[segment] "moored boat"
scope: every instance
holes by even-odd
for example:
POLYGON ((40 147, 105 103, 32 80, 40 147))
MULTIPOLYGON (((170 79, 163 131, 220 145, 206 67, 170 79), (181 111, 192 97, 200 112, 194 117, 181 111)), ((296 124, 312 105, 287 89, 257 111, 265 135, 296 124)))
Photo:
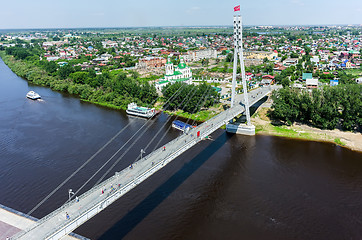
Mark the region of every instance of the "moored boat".
POLYGON ((39 94, 33 91, 29 91, 26 95, 26 97, 33 100, 40 99, 41 97, 39 94))
POLYGON ((136 103, 129 103, 128 106, 127 111, 126 109, 127 114, 133 115, 141 117, 150 118, 152 117, 157 113, 154 108, 150 108, 138 106, 137 105, 136 103))

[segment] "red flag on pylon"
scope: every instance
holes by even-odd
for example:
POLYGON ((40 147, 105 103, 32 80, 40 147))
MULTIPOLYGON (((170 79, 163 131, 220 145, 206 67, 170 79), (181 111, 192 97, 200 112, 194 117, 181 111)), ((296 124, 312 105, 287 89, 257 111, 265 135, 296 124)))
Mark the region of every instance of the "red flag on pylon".
POLYGON ((236 11, 240 11, 240 5, 239 5, 235 7, 234 8, 234 13, 236 11))

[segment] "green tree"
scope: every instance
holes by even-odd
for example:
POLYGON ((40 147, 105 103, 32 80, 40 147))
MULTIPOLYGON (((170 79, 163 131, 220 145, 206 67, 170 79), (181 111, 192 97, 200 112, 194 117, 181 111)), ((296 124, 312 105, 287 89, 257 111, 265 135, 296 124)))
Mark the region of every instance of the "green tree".
POLYGON ((74 68, 68 64, 62 67, 60 67, 59 71, 58 69, 58 74, 61 79, 65 79, 68 78, 69 75, 74 72, 74 68))
POLYGON ((272 96, 273 102, 271 109, 272 107, 271 117, 277 119, 284 121, 286 124, 290 125, 296 120, 297 120, 299 112, 298 109, 299 104, 298 99, 296 92, 297 90, 289 88, 283 88, 278 91, 273 92, 272 96))
POLYGON ((165 109, 170 110, 174 110, 181 109, 186 112, 193 113, 199 111, 202 106, 200 104, 204 103, 203 107, 209 107, 213 105, 219 101, 219 95, 211 86, 206 84, 202 84, 197 86, 193 85, 188 85, 184 83, 177 83, 173 84, 170 84, 163 88, 162 91, 164 98, 167 99, 171 98, 177 91, 181 91, 175 96, 177 97, 172 98, 169 102, 165 107, 165 109))
POLYGON ((233 62, 233 54, 231 53, 230 52, 227 56, 225 61, 228 62, 233 62))
POLYGON ((54 63, 56 62, 50 61, 51 62, 45 61, 44 65, 44 69, 49 73, 53 73, 57 71, 58 65, 59 64, 54 63))

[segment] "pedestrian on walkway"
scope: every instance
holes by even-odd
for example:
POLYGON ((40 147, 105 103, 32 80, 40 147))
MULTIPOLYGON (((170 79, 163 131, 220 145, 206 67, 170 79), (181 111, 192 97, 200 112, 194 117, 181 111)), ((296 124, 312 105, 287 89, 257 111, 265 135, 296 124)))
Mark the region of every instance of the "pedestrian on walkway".
POLYGON ((104 190, 102 188, 102 194, 104 194, 104 190))
POLYGON ((69 214, 66 212, 66 219, 69 220, 70 218, 69 214))
POLYGON ((75 200, 76 198, 76 202, 79 202, 79 199, 76 195, 75 200))
POLYGON ((165 151, 166 147, 165 149, 165 145, 163 148, 163 151, 165 151))

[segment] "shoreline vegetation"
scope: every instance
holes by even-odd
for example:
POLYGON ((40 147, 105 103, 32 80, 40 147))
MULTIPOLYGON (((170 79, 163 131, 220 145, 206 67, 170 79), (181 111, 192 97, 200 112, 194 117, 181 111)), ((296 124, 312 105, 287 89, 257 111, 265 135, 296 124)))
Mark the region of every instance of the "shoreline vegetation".
MULTIPOLYGON (((6 54, 6 51, 0 51, 0 56, 6 65, 18 76, 33 84, 41 86, 49 87, 53 90, 60 92, 67 93, 79 98, 81 101, 86 102, 116 110, 127 110, 127 105, 131 102, 135 102, 139 105, 151 107, 151 103, 158 99, 154 105, 157 110, 162 103, 162 98, 158 97, 155 88, 147 82, 137 79, 137 76, 128 76, 122 70, 110 76, 107 76, 110 82, 106 87, 93 87, 88 84, 82 83, 75 83, 74 80, 68 78, 62 79, 57 76, 51 75, 45 70, 31 62, 23 60, 17 60, 14 56, 6 54), (129 87, 133 91, 126 91, 129 87), (132 82, 128 85, 126 82, 132 82)), ((200 122, 205 121, 216 115, 219 111, 215 111, 215 106, 220 107, 219 103, 213 106, 216 92, 211 93, 204 102, 205 108, 211 107, 210 109, 198 111, 195 107, 196 99, 200 98, 202 93, 206 91, 210 92, 211 86, 205 85, 196 86, 196 93, 188 107, 197 113, 190 113, 185 111, 172 109, 172 105, 176 106, 185 96, 191 87, 186 87, 173 104, 163 111, 167 114, 179 116, 200 122)), ((180 87, 175 84, 164 90, 164 96, 171 95, 180 87)))
MULTIPOLYGON (((18 60, 14 57, 5 53, 5 51, 0 51, 0 56, 4 62, 16 75, 25 79, 31 83, 42 86, 50 87, 53 90, 70 94, 76 96, 82 101, 88 102, 114 109, 127 109, 127 105, 132 102, 146 106, 152 103, 158 96, 155 88, 147 82, 141 80, 135 75, 128 76, 126 72, 121 71, 105 72, 101 75, 89 76, 93 74, 85 72, 82 77, 93 81, 88 83, 83 82, 79 79, 75 80, 68 77, 70 74, 68 73, 66 77, 51 74, 41 67, 30 61, 18 60)), ((62 71, 65 71, 66 67, 62 67, 62 71)), ((74 75, 75 79, 78 76, 74 75)))
POLYGON ((288 126, 284 124, 282 125, 275 124, 269 117, 268 114, 271 108, 267 107, 260 106, 251 118, 252 124, 255 125, 256 130, 256 134, 265 135, 269 135, 290 138, 309 141, 324 142, 332 143, 349 149, 355 151, 362 152, 362 134, 357 132, 357 133, 346 131, 342 131, 337 129, 331 130, 325 130, 309 126, 305 124, 297 123, 288 126))
MULTIPOLYGON (((348 148, 352 150, 362 152, 362 134, 358 133, 346 132, 338 130, 324 130, 297 123, 289 126, 284 124, 282 125, 273 125, 271 119, 266 115, 270 108, 260 106, 252 117, 252 122, 256 128, 256 134, 265 135, 269 135, 313 141, 334 143, 340 146, 348 148)), ((66 92, 78 96, 80 100, 86 102, 109 108, 118 110, 127 108, 127 104, 122 104, 118 101, 117 104, 107 101, 107 93, 99 89, 89 89, 82 84, 78 84, 66 79, 58 79, 57 77, 51 76, 44 70, 39 67, 25 61, 17 60, 13 56, 6 55, 4 51, 0 51, 0 56, 8 67, 17 75, 36 85, 45 86, 60 92, 66 92), (91 91, 105 101, 101 102, 93 98, 89 98, 91 91)), ((175 111, 167 110, 163 111, 167 114, 178 116, 199 122, 206 121, 221 111, 223 111, 222 104, 219 103, 207 110, 202 110, 193 114, 179 110, 175 111)))

